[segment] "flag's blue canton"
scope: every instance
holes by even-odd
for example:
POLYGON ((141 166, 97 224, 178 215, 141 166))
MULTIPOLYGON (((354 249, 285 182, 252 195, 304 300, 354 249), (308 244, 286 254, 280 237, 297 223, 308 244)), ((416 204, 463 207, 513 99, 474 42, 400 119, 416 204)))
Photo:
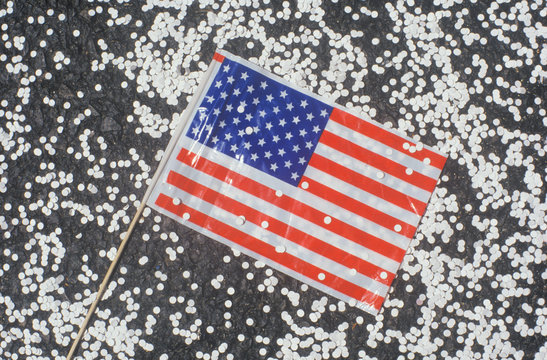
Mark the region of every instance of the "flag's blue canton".
POLYGON ((225 58, 193 120, 186 136, 293 185, 298 185, 332 110, 330 106, 298 91, 288 87, 246 66, 225 58))

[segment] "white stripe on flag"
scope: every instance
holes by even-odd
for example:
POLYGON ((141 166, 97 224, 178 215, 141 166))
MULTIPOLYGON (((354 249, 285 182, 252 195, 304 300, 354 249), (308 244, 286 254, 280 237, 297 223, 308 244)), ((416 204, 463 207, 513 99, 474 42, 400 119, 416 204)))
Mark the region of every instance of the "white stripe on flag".
POLYGON ((315 179, 327 186, 335 190, 345 194, 352 194, 353 198, 386 214, 399 219, 407 223, 416 227, 419 221, 420 217, 414 213, 395 206, 391 203, 383 199, 370 194, 354 186, 336 178, 326 173, 309 166, 306 170, 306 175, 311 178, 315 179))
POLYGON ((407 155, 393 148, 383 144, 339 123, 333 121, 329 121, 325 129, 326 130, 345 138, 360 146, 383 156, 391 159, 431 178, 436 179, 440 174, 441 170, 407 155))
POLYGON ((218 189, 217 191, 239 202, 256 209, 262 209, 263 213, 304 233, 308 233, 313 236, 324 241, 327 239, 329 244, 350 254, 360 258, 382 269, 391 273, 395 273, 399 267, 399 263, 358 244, 340 236, 335 233, 320 227, 304 218, 289 212, 275 205, 227 183, 210 176, 196 168, 188 166, 180 162, 177 164, 173 164, 170 169, 198 183, 213 189, 218 189))
POLYGON ((400 192, 425 203, 427 202, 431 194, 425 190, 403 181, 398 178, 393 176, 388 173, 382 173, 379 177, 380 170, 347 155, 324 144, 319 143, 316 148, 315 153, 327 158, 329 158, 333 161, 346 166, 350 164, 355 171, 371 179, 400 192))
MULTIPOLYGON (((295 187, 252 167, 240 162, 234 161, 231 157, 211 149, 205 146, 201 146, 198 150, 192 146, 195 142, 187 137, 183 137, 180 142, 181 146, 193 152, 198 151, 199 156, 203 157, 208 160, 229 168, 233 171, 252 179, 260 179, 261 183, 294 199, 316 209, 333 218, 339 219, 349 225, 362 230, 399 248, 406 252, 410 239, 402 235, 378 225, 371 221, 358 216, 336 204, 331 203, 300 188, 295 187)), ((166 168, 171 168, 176 165, 176 159, 172 159, 166 168)))
MULTIPOLYGON (((368 290, 385 296, 389 288, 385 285, 378 282, 357 272, 352 274, 352 269, 331 260, 283 238, 271 232, 267 229, 262 228, 260 224, 254 224, 248 218, 241 226, 237 222, 241 214, 223 209, 205 201, 191 193, 182 190, 178 188, 173 188, 173 191, 168 195, 184 199, 184 204, 203 213, 208 214, 213 218, 222 222, 229 226, 236 227, 254 237, 274 247, 279 247, 283 246, 288 253, 298 257, 305 262, 322 268, 326 271, 338 277, 354 283, 363 288, 368 290)), ((226 187, 222 193, 214 191, 215 193, 233 198, 233 189, 226 187)), ((216 181, 212 181, 210 185, 216 185, 216 181)))
MULTIPOLYGON (((378 314, 379 306, 376 309, 373 304, 362 301, 337 290, 330 286, 324 284, 313 278, 304 275, 278 262, 272 262, 271 259, 238 243, 228 239, 220 234, 203 227, 192 222, 192 218, 186 219, 182 217, 182 214, 177 214, 156 204, 152 204, 156 210, 162 214, 182 223, 186 226, 207 236, 235 250, 239 251, 265 263, 269 266, 315 288, 350 304, 353 303, 360 309, 374 314, 378 314)), ((151 199, 158 199, 161 195, 161 185, 153 189, 152 195, 151 199)), ((382 301, 384 297, 380 297, 382 301)))
MULTIPOLYGON (((182 219, 186 225, 223 243, 264 262, 268 265, 284 272, 292 276, 351 304, 357 302, 357 307, 375 314, 379 309, 385 297, 376 292, 372 292, 340 277, 330 272, 323 266, 315 266, 302 260, 300 255, 295 255, 285 252, 279 254, 274 251, 275 247, 227 223, 233 220, 234 216, 215 207, 204 208, 207 212, 203 212, 184 204, 174 205, 171 197, 162 193, 162 188, 166 185, 160 185, 154 189, 153 195, 156 200, 155 205, 161 213, 178 220, 182 219), (218 221, 222 217, 226 221, 218 221), (223 217, 230 217, 230 220, 223 217)), ((206 205, 204 201, 199 201, 200 204, 206 205)))

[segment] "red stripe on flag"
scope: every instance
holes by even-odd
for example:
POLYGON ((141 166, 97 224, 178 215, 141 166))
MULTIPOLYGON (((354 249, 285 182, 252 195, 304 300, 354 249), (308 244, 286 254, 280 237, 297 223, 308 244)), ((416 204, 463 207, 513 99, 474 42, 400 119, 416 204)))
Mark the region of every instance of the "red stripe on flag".
POLYGON ((416 159, 422 161, 426 158, 430 159, 430 165, 440 169, 442 169, 447 159, 443 156, 430 150, 425 148, 420 151, 412 153, 404 149, 403 144, 407 143, 410 145, 414 145, 412 142, 370 122, 366 121, 346 112, 336 108, 334 108, 330 116, 330 119, 339 123, 368 137, 373 139, 416 159))
POLYGON ((331 175, 345 182, 376 196, 384 199, 402 208, 417 214, 420 216, 425 212, 426 204, 422 202, 381 183, 360 174, 316 153, 310 159, 309 165, 315 168, 331 175))
POLYGON ((423 189, 429 192, 433 192, 436 184, 436 179, 428 177, 416 171, 409 175, 406 172, 406 167, 399 163, 384 157, 376 153, 361 147, 344 138, 327 131, 324 131, 321 136, 320 142, 347 155, 357 159, 406 182, 423 189))
POLYGON ((378 238, 351 225, 337 219, 333 217, 329 226, 325 226, 324 219, 327 214, 323 213, 312 207, 284 195, 280 197, 276 195, 276 191, 264 185, 202 157, 183 148, 177 156, 178 160, 187 165, 208 175, 223 181, 230 180, 230 185, 268 202, 284 210, 302 218, 373 251, 401 263, 407 249, 402 249, 382 239, 378 238))
POLYGON ((383 269, 342 250, 274 218, 264 214, 257 210, 215 191, 188 178, 171 170, 167 178, 167 182, 188 193, 198 197, 211 204, 237 216, 243 215, 246 220, 258 226, 262 226, 263 220, 268 222, 267 230, 277 235, 334 261, 349 268, 353 268, 360 273, 389 286, 395 275, 383 269), (381 272, 386 272, 389 276, 385 279, 381 278, 381 272))
POLYGON ((277 253, 274 247, 255 238, 246 233, 224 223, 194 209, 181 204, 177 205, 173 204, 173 199, 166 195, 160 194, 154 204, 181 218, 185 212, 190 215, 188 220, 198 226, 214 233, 253 252, 269 259, 304 276, 319 282, 337 291, 361 302, 369 304, 379 311, 384 299, 384 298, 377 294, 362 288, 355 284, 338 277, 320 268, 306 262, 286 252, 282 253, 277 253), (325 275, 324 280, 318 280, 320 273, 325 275))
POLYGON ((213 56, 213 60, 217 61, 217 62, 221 63, 224 61, 225 57, 225 56, 222 55, 216 52, 215 52, 213 56))
POLYGON ((300 183, 307 182, 309 187, 305 190, 336 205, 373 222, 394 232, 395 225, 400 225, 401 229, 400 234, 409 238, 412 238, 417 228, 399 219, 395 218, 358 201, 346 195, 316 181, 310 178, 303 176, 300 183))

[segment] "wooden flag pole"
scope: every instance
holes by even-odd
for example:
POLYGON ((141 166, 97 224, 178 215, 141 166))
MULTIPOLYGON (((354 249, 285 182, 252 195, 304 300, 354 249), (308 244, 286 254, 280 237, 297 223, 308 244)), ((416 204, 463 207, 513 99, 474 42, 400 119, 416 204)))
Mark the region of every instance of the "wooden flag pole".
POLYGON ((211 80, 211 75, 216 67, 219 66, 214 60, 213 63, 208 69, 201 79, 199 86, 182 117, 165 151, 162 159, 151 182, 123 239, 119 246, 115 257, 110 265, 108 270, 99 288, 96 298, 89 309, 76 337, 73 342, 68 354, 66 360, 72 359, 84 334, 88 324, 104 294, 108 285, 111 276, 119 261, 132 232, 142 215, 148 200, 152 193, 153 189, 166 165, 169 158, 175 147, 177 142, 192 114, 203 92, 211 80))
POLYGON ((98 304, 101 300, 109 283, 112 274, 121 257, 124 249, 135 227, 143 212, 146 205, 144 200, 140 205, 122 241, 117 250, 116 255, 109 267, 107 272, 100 286, 96 297, 88 311, 84 321, 80 327, 77 337, 74 339, 66 360, 71 360, 85 332, 88 323, 93 315, 98 304))

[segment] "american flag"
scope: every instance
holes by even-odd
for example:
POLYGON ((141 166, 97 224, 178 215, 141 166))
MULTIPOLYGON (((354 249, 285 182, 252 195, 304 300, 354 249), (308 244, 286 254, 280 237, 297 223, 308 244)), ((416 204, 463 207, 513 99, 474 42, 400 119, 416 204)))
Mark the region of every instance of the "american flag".
POLYGON ((305 90, 299 89, 279 77, 227 52, 217 52, 214 57, 212 72, 194 107, 188 110, 188 120, 179 136, 174 139, 174 147, 153 189, 148 205, 200 232, 324 292, 373 314, 378 313, 404 256, 446 160, 444 155, 376 123, 353 115, 347 110, 305 90))

